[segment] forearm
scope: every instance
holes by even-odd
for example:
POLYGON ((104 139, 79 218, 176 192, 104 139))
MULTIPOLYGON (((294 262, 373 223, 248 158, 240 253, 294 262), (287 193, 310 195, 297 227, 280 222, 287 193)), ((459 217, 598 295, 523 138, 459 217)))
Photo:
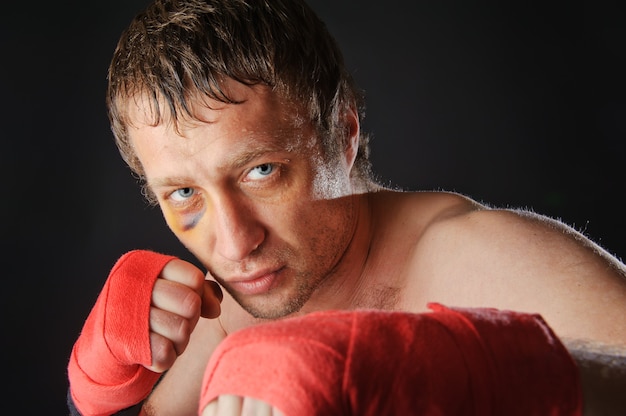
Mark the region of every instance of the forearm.
POLYGON ((583 394, 583 408, 585 416, 589 416, 626 414, 626 348, 620 348, 601 346, 586 342, 565 340, 564 343, 577 364, 579 369, 583 394))
MULTIPOLYGON (((119 411, 113 414, 112 416, 142 416, 141 410, 143 402, 119 411)), ((69 390, 68 389, 67 398, 67 404, 69 412, 69 416, 83 416, 76 407, 73 401, 69 390)))

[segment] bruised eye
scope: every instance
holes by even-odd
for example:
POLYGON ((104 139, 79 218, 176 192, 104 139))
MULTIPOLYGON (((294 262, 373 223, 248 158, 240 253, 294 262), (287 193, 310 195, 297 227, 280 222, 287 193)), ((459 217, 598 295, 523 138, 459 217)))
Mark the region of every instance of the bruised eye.
POLYGON ((182 202, 190 198, 194 195, 195 192, 193 188, 181 188, 176 190, 171 194, 171 198, 175 201, 178 202, 182 202))
POLYGON ((268 164, 263 164, 252 168, 248 175, 248 178, 253 180, 258 179, 262 179, 272 174, 276 167, 272 164, 266 163, 268 164))

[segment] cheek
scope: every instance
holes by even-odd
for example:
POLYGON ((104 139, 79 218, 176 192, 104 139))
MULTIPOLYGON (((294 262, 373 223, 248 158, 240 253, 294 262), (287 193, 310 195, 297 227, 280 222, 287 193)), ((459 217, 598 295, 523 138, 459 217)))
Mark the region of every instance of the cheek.
MULTIPOLYGON (((328 254, 329 251, 334 252, 339 247, 345 245, 345 237, 351 234, 347 231, 350 227, 352 222, 352 218, 348 203, 345 198, 337 198, 339 199, 318 200, 310 201, 306 204, 302 204, 290 215, 289 232, 303 244, 308 245, 312 254, 328 254)), ((284 222, 282 226, 286 226, 284 222)))

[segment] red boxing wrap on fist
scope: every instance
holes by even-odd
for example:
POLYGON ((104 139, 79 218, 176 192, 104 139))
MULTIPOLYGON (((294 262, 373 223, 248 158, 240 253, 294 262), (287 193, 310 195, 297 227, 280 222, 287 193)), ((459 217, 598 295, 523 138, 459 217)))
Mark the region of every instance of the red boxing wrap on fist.
POLYGON ((127 253, 120 258, 114 266, 97 300, 86 321, 81 333, 72 350, 68 367, 68 374, 72 399, 78 410, 85 416, 108 415, 140 402, 147 397, 160 375, 145 368, 152 362, 149 333, 149 319, 152 290, 155 282, 165 265, 176 257, 143 250, 136 250, 127 253))
POLYGON ((438 304, 430 304, 433 313, 416 314, 367 310, 318 312, 248 328, 229 335, 217 348, 206 369, 199 408, 200 413, 209 402, 223 394, 253 397, 271 404, 288 416, 343 415, 505 415, 517 416, 540 415, 582 415, 582 395, 577 367, 566 349, 539 315, 483 308, 447 308, 438 304))

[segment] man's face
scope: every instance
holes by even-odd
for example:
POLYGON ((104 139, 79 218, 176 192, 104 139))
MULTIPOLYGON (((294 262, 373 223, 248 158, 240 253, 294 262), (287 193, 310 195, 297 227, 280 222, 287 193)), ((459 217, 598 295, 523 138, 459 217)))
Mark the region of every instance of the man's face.
POLYGON ((355 227, 355 212, 352 202, 349 175, 351 164, 345 157, 325 163, 313 126, 299 117, 297 108, 267 88, 259 86, 250 88, 231 80, 226 86, 231 96, 244 102, 236 105, 228 105, 207 99, 196 101, 194 109, 197 120, 181 120, 177 125, 166 118, 158 125, 152 126, 148 103, 139 100, 130 112, 132 122, 129 131, 132 143, 143 166, 148 184, 156 196, 169 227, 185 246, 203 263, 213 277, 249 312, 258 317, 273 318, 287 315, 300 309, 318 286, 339 262, 349 243, 355 227))

